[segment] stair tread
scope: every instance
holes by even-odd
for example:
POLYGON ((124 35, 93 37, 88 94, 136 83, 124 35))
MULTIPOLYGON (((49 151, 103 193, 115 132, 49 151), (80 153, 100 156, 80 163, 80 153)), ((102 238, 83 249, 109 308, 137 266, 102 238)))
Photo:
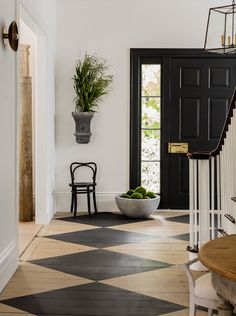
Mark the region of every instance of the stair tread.
POLYGON ((227 236, 228 234, 222 229, 218 229, 218 232, 223 236, 227 236))
POLYGON ((236 221, 234 217, 230 214, 224 214, 225 218, 226 218, 234 224, 235 224, 236 221))

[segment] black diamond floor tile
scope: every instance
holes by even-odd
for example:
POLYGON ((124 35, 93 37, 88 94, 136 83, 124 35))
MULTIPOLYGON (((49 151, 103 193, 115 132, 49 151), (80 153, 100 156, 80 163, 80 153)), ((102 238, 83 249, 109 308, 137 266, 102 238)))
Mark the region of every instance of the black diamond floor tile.
POLYGON ((165 268, 172 265, 154 260, 147 259, 131 255, 118 253, 102 249, 95 250, 67 255, 49 258, 35 260, 29 261, 31 263, 52 269, 77 276, 84 277, 84 278, 97 281, 127 275, 165 268))
POLYGON ((185 233, 187 234, 183 234, 172 236, 169 237, 171 238, 185 241, 189 241, 189 233, 185 233))
POLYGON ((149 297, 144 295, 110 286, 97 283, 90 284, 66 288, 42 293, 15 298, 2 301, 2 303, 29 313, 37 315, 55 315, 60 315, 73 316, 75 315, 88 316, 156 316, 185 309, 185 307, 162 300, 149 297))
POLYGON ((170 217, 171 218, 166 218, 166 221, 176 222, 178 223, 182 223, 189 224, 189 214, 185 214, 187 215, 178 216, 170 217))
POLYGON ((129 218, 121 214, 117 213, 103 212, 104 213, 99 212, 98 214, 94 214, 90 217, 87 215, 79 215, 75 218, 73 215, 69 217, 57 218, 57 220, 72 222, 84 224, 101 227, 106 227, 120 225, 134 223, 142 221, 152 220, 151 218, 141 219, 129 218))
POLYGON ((130 243, 138 243, 147 240, 153 239, 155 236, 148 235, 130 232, 122 231, 117 230, 108 228, 99 228, 97 229, 93 229, 82 231, 67 233, 54 235, 46 236, 48 238, 72 243, 85 245, 94 247, 98 248, 102 248, 109 247, 121 244, 130 243))

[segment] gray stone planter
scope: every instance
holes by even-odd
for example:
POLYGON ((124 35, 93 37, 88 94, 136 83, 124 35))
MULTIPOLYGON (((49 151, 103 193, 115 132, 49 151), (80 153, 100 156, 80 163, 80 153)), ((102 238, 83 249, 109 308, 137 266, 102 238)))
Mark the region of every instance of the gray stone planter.
POLYGON ((83 144, 88 143, 90 142, 90 138, 92 134, 90 130, 90 126, 91 120, 94 114, 93 112, 72 112, 72 115, 75 121, 76 129, 75 127, 75 132, 76 142, 79 143, 83 144))
POLYGON ((160 201, 160 196, 157 195, 155 198, 151 199, 131 199, 123 198, 118 195, 115 198, 118 207, 121 212, 125 215, 132 218, 145 218, 151 215, 158 208, 160 201))

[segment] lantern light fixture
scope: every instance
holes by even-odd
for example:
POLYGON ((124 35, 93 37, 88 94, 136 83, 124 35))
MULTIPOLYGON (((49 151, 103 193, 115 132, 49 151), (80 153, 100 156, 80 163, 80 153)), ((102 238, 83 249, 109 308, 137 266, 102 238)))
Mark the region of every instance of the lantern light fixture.
POLYGON ((236 54, 236 7, 235 0, 233 0, 231 5, 222 6, 218 7, 210 8, 209 11, 207 25, 205 40, 204 49, 206 51, 223 54, 236 54))

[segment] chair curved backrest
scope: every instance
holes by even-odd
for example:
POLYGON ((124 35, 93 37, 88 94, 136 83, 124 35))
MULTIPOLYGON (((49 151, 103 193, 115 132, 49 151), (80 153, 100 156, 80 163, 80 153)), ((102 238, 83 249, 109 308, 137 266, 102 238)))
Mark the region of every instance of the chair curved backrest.
POLYGON ((196 258, 192 260, 187 262, 188 263, 185 263, 179 266, 181 266, 182 267, 186 274, 188 279, 189 285, 189 290, 190 294, 194 292, 195 282, 195 281, 190 269, 190 266, 198 261, 198 258, 196 258))
POLYGON ((86 167, 90 169, 92 172, 92 177, 93 183, 95 186, 97 171, 97 167, 96 163, 92 162, 72 162, 70 166, 70 170, 71 180, 72 184, 74 184, 75 176, 76 171, 80 168, 82 167, 86 167))
POLYGON ((217 305, 220 300, 217 296, 216 292, 211 283, 211 275, 209 272, 195 280, 192 273, 190 269, 190 266, 200 260, 197 258, 194 259, 184 264, 179 265, 186 273, 189 283, 189 316, 195 316, 196 314, 196 306, 202 306, 206 308, 208 308, 208 315, 212 315, 213 313, 213 309, 217 309, 217 305))

